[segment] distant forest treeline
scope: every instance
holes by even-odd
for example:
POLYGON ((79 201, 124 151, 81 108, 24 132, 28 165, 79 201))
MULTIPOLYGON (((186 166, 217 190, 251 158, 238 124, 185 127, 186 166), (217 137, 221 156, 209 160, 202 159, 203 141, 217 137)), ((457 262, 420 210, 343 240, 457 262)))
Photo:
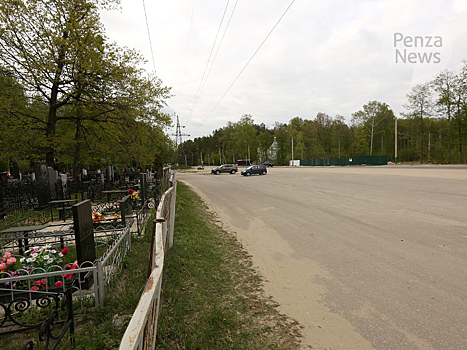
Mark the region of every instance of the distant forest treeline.
MULTIPOLYGON (((269 159, 267 151, 275 139, 278 146, 276 164, 285 166, 292 159, 343 158, 361 155, 387 155, 390 161, 395 161, 395 131, 396 117, 390 107, 383 102, 371 101, 352 115, 350 125, 346 124, 344 117, 339 115, 332 117, 325 113, 318 113, 312 121, 298 116, 293 118, 287 123, 275 123, 271 129, 262 124, 255 124, 252 115, 244 114, 237 123, 228 122, 226 126, 214 131, 212 135, 186 141, 180 146, 178 162, 186 165, 207 164, 234 163, 239 159, 250 158, 252 162, 262 162, 269 159)), ((432 81, 414 86, 407 95, 406 112, 397 118, 397 162, 413 162, 443 164, 467 163, 467 60, 461 69, 458 73, 447 70, 440 72, 432 81)))

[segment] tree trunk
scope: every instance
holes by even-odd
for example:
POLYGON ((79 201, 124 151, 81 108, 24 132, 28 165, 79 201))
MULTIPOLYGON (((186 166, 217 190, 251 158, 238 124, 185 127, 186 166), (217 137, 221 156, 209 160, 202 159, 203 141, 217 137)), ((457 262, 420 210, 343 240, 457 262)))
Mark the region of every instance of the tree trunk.
POLYGON ((53 144, 54 140, 56 125, 56 109, 55 105, 57 96, 56 92, 54 97, 53 94, 49 106, 49 114, 47 123, 46 136, 47 141, 46 152, 46 162, 49 167, 54 167, 55 163, 55 159, 54 146, 53 144))
POLYGON ((423 164, 423 112, 421 112, 420 117, 421 122, 420 129, 420 164, 423 164))

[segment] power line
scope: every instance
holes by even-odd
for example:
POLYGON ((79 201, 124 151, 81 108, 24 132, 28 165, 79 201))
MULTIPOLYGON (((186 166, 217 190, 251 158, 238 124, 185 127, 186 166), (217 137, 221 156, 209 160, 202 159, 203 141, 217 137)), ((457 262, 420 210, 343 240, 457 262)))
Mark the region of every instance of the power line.
POLYGON ((145 5, 145 1, 143 0, 143 6, 146 22, 148 35, 150 47, 152 59, 154 71, 155 74, 156 72, 155 61, 154 57, 153 50, 150 33, 148 21, 146 9, 145 5))
POLYGON ((190 44, 191 34, 193 21, 195 4, 195 0, 193 0, 193 3, 191 16, 190 25, 187 43, 186 51, 185 55, 184 70, 182 80, 182 86, 181 91, 183 92, 186 73, 187 62, 188 52, 190 44))
POLYGON ((254 53, 234 80, 225 92, 220 99, 213 108, 202 122, 195 131, 201 126, 217 107, 232 87, 244 71, 255 56, 259 51, 271 34, 288 11, 295 1, 296 0, 292 0, 292 1, 284 12, 276 23, 268 34, 254 53))
POLYGON ((227 10, 229 2, 229 0, 228 0, 221 20, 212 48, 206 64, 200 84, 193 103, 188 120, 189 120, 193 111, 195 106, 197 103, 199 99, 201 87, 202 87, 205 75, 215 46, 221 27, 225 17, 225 14, 227 10))
POLYGON ((228 22, 225 29, 222 37, 217 48, 215 55, 211 64, 207 75, 202 87, 200 94, 204 88, 206 82, 209 76, 215 60, 219 51, 226 33, 229 26, 234 13, 237 5, 238 4, 238 0, 237 0, 234 6, 234 8, 232 12, 228 22))

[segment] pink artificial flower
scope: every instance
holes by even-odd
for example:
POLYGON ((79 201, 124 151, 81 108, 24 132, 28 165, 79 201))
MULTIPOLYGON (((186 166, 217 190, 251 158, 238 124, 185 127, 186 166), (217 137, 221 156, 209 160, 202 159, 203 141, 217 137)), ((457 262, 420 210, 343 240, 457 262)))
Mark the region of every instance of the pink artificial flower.
POLYGON ((30 253, 31 255, 39 251, 37 250, 39 249, 36 249, 34 250, 30 253))
POLYGON ((42 284, 46 284, 47 283, 46 279, 42 279, 41 282, 42 284))
POLYGON ((3 257, 4 261, 5 260, 11 257, 11 252, 6 252, 3 257))
POLYGON ((62 287, 63 285, 64 284, 60 281, 58 281, 55 283, 55 287, 62 287))
POLYGON ((38 288, 40 287, 34 286, 30 289, 33 291, 36 291, 40 289, 38 288))
POLYGON ((10 257, 12 258, 7 259, 7 265, 14 265, 16 262, 16 258, 14 257, 10 257))
POLYGON ((37 286, 40 286, 41 285, 41 281, 39 280, 38 280, 33 283, 37 286))
POLYGON ((64 248, 61 252, 63 255, 64 253, 64 255, 69 253, 69 249, 68 248, 64 248))
POLYGON ((6 264, 3 262, 1 262, 0 265, 0 270, 5 270, 7 268, 7 264, 6 264))

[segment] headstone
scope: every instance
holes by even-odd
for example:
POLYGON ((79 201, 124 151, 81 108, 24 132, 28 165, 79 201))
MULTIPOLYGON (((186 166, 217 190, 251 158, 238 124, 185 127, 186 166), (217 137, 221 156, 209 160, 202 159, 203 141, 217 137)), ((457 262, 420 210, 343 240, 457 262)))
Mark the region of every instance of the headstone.
POLYGON ((145 173, 141 173, 140 184, 140 192, 141 198, 143 205, 146 201, 147 197, 147 174, 145 173))
POLYGON ((51 200, 49 188, 49 182, 48 169, 45 163, 38 162, 34 162, 34 169, 36 181, 36 191, 38 200, 38 204, 39 208, 37 209, 42 209, 47 207, 49 201, 51 200))
POLYGON ((62 186, 62 191, 63 199, 65 199, 69 198, 69 191, 68 186, 67 175, 65 174, 60 174, 60 178, 62 186))
POLYGON ((49 184, 50 198, 53 200, 57 199, 57 195, 56 186, 57 178, 55 170, 52 167, 48 167, 48 180, 49 184))
POLYGON ((1 172, 0 175, 0 219, 3 219, 6 215, 6 210, 4 205, 3 188, 6 184, 8 178, 6 172, 1 172))
POLYGON ((114 170, 113 166, 108 166, 107 169, 107 177, 108 181, 113 182, 114 180, 114 170))
POLYGON ((126 213, 129 208, 130 204, 130 197, 131 196, 127 195, 120 201, 120 214, 123 227, 124 226, 126 225, 126 213))
MULTIPOLYGON (((88 261, 93 263, 96 258, 94 235, 93 229, 91 200, 86 200, 72 206, 74 228, 75 234, 75 239, 77 258, 79 266, 84 262, 88 261)), ((92 274, 90 278, 85 279, 84 288, 88 289, 92 281, 92 274)))

